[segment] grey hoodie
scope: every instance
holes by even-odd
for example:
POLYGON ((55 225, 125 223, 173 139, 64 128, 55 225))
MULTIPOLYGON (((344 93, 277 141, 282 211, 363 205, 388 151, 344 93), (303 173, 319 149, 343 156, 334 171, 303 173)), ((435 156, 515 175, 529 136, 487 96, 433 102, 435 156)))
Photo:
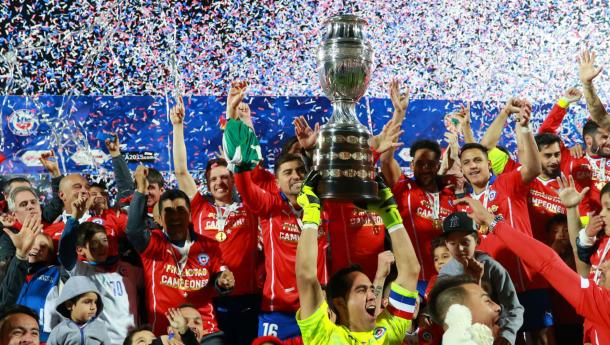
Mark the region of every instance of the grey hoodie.
MULTIPOLYGON (((500 330, 500 335, 511 342, 511 344, 515 344, 517 331, 522 327, 524 309, 519 302, 513 283, 508 273, 503 266, 484 252, 476 251, 474 257, 478 261, 484 263, 484 270, 482 279, 482 283, 490 286, 492 291, 488 291, 492 300, 499 304, 502 310, 499 322, 500 330)), ((453 276, 464 274, 464 269, 461 263, 453 258, 443 266, 439 273, 438 280, 442 279, 442 277, 453 276)))
POLYGON ((106 327, 104 322, 98 318, 103 308, 102 298, 95 285, 90 278, 83 276, 74 276, 67 280, 57 301, 56 309, 65 319, 53 329, 46 344, 49 345, 111 345, 106 327), (67 309, 64 303, 75 297, 89 292, 93 292, 98 295, 96 316, 86 323, 81 326, 70 319, 70 313, 67 309))

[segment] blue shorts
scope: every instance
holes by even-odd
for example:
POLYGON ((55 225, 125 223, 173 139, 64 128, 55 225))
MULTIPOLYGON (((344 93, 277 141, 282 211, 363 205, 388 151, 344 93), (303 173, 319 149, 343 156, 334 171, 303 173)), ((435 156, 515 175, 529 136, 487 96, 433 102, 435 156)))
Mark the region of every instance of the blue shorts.
POLYGON ((554 322, 548 289, 534 289, 532 290, 528 290, 517 294, 519 301, 524 308, 523 320, 523 324, 520 330, 522 332, 534 331, 550 327, 554 325, 554 322))
POLYGON ((258 336, 274 336, 283 341, 288 339, 302 336, 296 320, 296 313, 272 312, 264 313, 259 314, 258 336))

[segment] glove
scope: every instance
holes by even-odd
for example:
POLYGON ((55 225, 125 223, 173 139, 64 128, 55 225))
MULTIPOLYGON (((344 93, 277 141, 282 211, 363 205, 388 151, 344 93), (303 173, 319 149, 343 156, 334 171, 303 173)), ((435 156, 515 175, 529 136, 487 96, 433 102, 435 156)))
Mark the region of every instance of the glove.
POLYGON ((321 211, 320 213, 321 205, 320 200, 314 190, 316 187, 321 176, 318 171, 311 170, 306 177, 302 185, 301 190, 297 198, 297 202, 303 208, 303 224, 312 224, 319 226, 321 222, 321 211))
POLYGON ((354 203, 357 207, 377 213, 382 219, 385 226, 388 230, 397 225, 402 225, 402 218, 398 210, 396 201, 389 187, 385 184, 382 173, 378 173, 375 180, 378 184, 378 200, 366 203, 364 202, 358 202, 354 203))

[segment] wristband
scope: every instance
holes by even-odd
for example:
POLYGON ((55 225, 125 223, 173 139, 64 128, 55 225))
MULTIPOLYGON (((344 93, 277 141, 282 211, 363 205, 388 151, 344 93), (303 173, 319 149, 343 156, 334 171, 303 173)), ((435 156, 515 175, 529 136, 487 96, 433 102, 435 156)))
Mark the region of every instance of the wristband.
POLYGON ((570 103, 566 98, 563 97, 558 100, 557 105, 562 108, 567 109, 569 107, 570 103))
POLYGON ((531 129, 530 129, 529 125, 527 126, 521 126, 520 128, 520 132, 524 134, 526 134, 531 133, 531 129))
POLYGON ((392 226, 387 228, 388 233, 390 234, 396 231, 404 228, 403 224, 401 222, 400 224, 396 224, 392 226))

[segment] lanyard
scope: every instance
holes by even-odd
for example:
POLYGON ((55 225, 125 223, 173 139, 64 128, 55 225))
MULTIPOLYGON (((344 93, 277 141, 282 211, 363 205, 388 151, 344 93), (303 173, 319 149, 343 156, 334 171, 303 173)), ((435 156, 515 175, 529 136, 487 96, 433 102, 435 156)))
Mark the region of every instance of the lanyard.
POLYGON ((597 177, 600 182, 605 183, 607 179, 606 178, 606 158, 600 158, 596 160, 588 155, 585 155, 588 161, 590 166, 597 172, 597 177), (597 161, 601 162, 598 166, 597 161))
POLYGON ((220 232, 224 232, 228 218, 238 207, 238 203, 235 202, 226 207, 222 207, 214 205, 216 212, 216 227, 219 233, 220 232))
POLYGON ((431 193, 427 192, 426 191, 426 195, 428 199, 428 200, 431 204, 432 205, 433 217, 434 220, 439 219, 440 211, 440 192, 431 193))
POLYGON ((483 195, 483 207, 487 209, 488 202, 489 198, 490 182, 488 181, 484 191, 480 194, 475 193, 474 190, 471 194, 471 197, 478 200, 480 199, 481 195, 483 195))

